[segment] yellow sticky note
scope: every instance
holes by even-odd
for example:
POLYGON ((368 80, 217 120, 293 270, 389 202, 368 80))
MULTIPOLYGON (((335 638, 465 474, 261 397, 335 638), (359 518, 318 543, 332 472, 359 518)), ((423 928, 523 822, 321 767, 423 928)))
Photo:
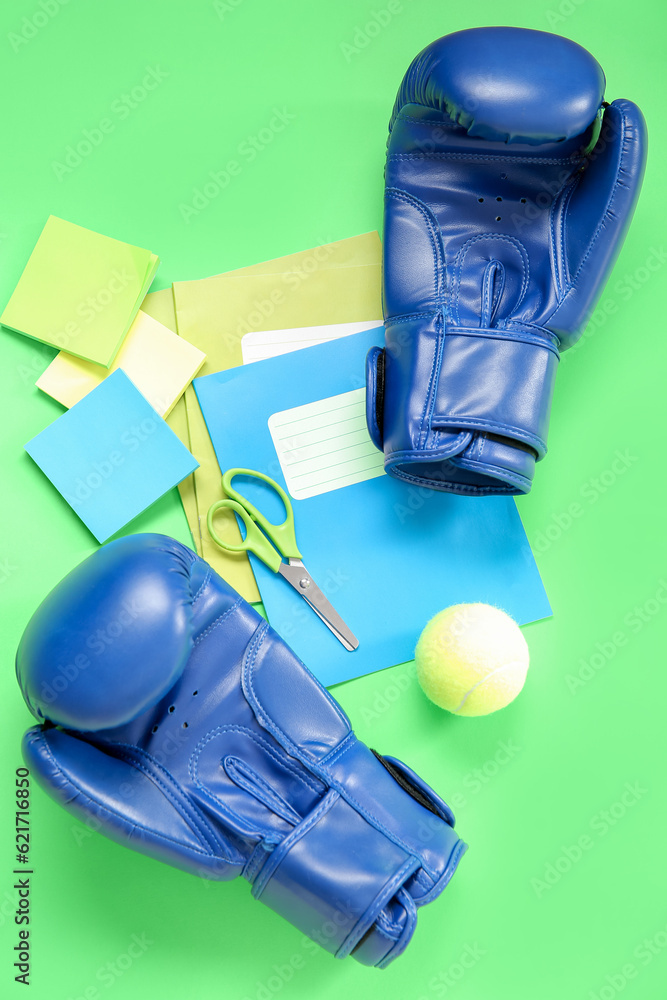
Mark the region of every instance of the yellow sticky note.
POLYGON ((204 353, 143 312, 139 311, 110 369, 83 360, 61 351, 36 382, 37 387, 69 408, 90 392, 112 371, 121 368, 160 416, 166 417, 204 363, 206 357, 204 353))
POLYGON ((51 215, 47 221, 0 320, 3 325, 48 344, 67 350, 70 354, 106 367, 110 366, 151 284, 160 258, 146 250, 94 232, 51 215))

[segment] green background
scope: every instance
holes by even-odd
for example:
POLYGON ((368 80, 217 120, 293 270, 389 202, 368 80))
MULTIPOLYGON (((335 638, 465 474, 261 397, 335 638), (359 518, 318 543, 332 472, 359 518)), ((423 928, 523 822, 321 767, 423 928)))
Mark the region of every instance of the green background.
MULTIPOLYGON (((467 27, 499 23, 557 31, 589 48, 607 71, 607 98, 631 97, 646 113, 651 139, 650 164, 635 220, 585 340, 564 359, 558 377, 547 458, 538 468, 533 492, 517 503, 554 609, 553 619, 525 628, 533 660, 525 690, 511 707, 485 719, 454 719, 428 703, 405 664, 335 689, 362 739, 405 760, 452 802, 470 851, 440 901, 420 912, 418 929, 406 955, 382 973, 304 946, 299 932, 251 899, 247 883, 209 884, 127 851, 82 827, 33 787, 32 998, 107 997, 226 998, 428 998, 540 1000, 595 996, 662 1000, 667 994, 667 874, 665 863, 665 639, 667 566, 664 526, 665 339, 664 334, 665 117, 664 4, 599 0, 439 3, 432 0, 335 0, 255 0, 103 3, 10 0, 0 14, 3 149, 0 188, 0 305, 4 307, 49 212, 153 251, 162 258, 154 290, 381 227, 383 156, 387 122, 399 82, 412 57, 436 36, 467 27), (202 212, 185 222, 180 206, 270 121, 276 107, 294 118, 202 212), (54 165, 106 116, 115 129, 72 171, 58 178, 54 165), (159 85, 122 118, 116 103, 141 82, 148 67, 158 67, 159 85), (150 944, 129 966, 124 957, 134 934, 150 944), (385 25, 365 32, 376 11, 385 25)), ((22 446, 62 410, 32 385, 55 352, 25 338, 1 332, 2 456, 0 587, 2 662, 2 826, 0 836, 0 995, 21 995, 12 967, 13 782, 22 731, 32 722, 14 680, 13 657, 23 627, 42 598, 96 543, 24 453, 22 446)), ((187 541, 185 522, 175 490, 128 529, 162 531, 187 541)))

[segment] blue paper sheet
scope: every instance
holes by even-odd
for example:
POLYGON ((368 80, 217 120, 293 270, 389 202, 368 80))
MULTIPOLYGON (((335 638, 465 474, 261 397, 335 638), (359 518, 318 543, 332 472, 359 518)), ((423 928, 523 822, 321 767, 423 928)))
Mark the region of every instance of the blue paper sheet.
POLYGON ((118 369, 87 395, 25 445, 26 450, 97 539, 103 542, 137 516, 198 467, 196 460, 134 385, 122 369, 118 369))
MULTIPOLYGON (((323 684, 330 685, 412 659, 418 636, 430 617, 453 603, 482 601, 502 607, 521 624, 551 615, 551 609, 512 497, 466 498, 406 485, 385 475, 293 502, 297 539, 310 574, 358 638, 358 650, 347 652, 287 582, 250 556, 269 620, 323 684)), ((197 379, 194 384, 221 469, 243 467, 262 471, 286 485, 267 424, 273 413, 363 387, 364 359, 371 346, 384 343, 381 328, 197 379)), ((235 480, 235 486, 275 521, 283 520, 274 494, 249 480, 235 480)))

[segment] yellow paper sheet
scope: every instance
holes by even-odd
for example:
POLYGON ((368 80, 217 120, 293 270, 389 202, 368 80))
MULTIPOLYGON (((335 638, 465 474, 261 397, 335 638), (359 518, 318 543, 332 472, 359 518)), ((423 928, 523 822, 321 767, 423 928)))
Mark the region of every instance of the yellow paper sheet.
MULTIPOLYGON (((204 375, 242 364, 241 339, 248 332, 378 319, 381 315, 381 243, 377 233, 369 233, 206 279, 173 283, 173 293, 179 334, 206 354, 207 359, 199 374, 204 375)), ((212 503, 221 498, 221 475, 194 391, 190 386, 185 396, 191 450, 200 464, 194 475, 202 553, 215 569, 248 600, 258 601, 259 595, 247 557, 231 554, 219 548, 210 540, 206 527, 206 514, 212 503)), ((236 543, 240 536, 235 518, 231 513, 228 518, 219 517, 215 524, 218 533, 236 543)))
POLYGON ((36 382, 37 387, 70 409, 115 370, 121 368, 160 416, 166 417, 204 363, 205 354, 152 317, 140 310, 134 320, 123 343, 110 368, 95 364, 61 351, 36 382))
POLYGON ((177 334, 177 330, 172 287, 168 288, 148 293, 145 297, 141 305, 141 310, 164 325, 173 332, 177 334))
MULTIPOLYGON (((172 287, 149 293, 144 299, 141 307, 143 312, 155 319, 173 332, 177 332, 172 287)), ((179 484, 178 489, 193 540, 193 545, 200 556, 202 556, 197 507, 193 473, 179 484)), ((185 399, 182 395, 167 418, 167 423, 186 447, 190 448, 190 444, 185 399)))

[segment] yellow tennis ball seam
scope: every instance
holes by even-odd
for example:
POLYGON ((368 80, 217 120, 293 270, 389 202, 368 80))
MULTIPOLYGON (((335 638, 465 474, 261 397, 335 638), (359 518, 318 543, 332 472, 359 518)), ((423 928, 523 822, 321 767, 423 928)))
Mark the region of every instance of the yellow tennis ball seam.
MULTIPOLYGON (((523 677, 520 685, 510 692, 511 696, 503 705, 499 705, 498 708, 505 707, 519 694, 523 687, 525 681, 526 671, 523 664, 513 660, 511 663, 499 665, 482 678, 464 695, 462 700, 456 708, 450 710, 455 714, 459 714, 467 702, 471 695, 489 680, 493 676, 501 672, 517 669, 523 672, 523 677)), ((494 695, 502 694, 502 688, 493 688, 494 695)))
POLYGON ((431 700, 455 714, 472 715, 487 714, 509 704, 523 688, 529 664, 529 650, 525 639, 516 622, 502 609, 479 602, 474 604, 459 604, 442 610, 428 622, 419 639, 415 652, 418 679, 425 693, 431 700))

